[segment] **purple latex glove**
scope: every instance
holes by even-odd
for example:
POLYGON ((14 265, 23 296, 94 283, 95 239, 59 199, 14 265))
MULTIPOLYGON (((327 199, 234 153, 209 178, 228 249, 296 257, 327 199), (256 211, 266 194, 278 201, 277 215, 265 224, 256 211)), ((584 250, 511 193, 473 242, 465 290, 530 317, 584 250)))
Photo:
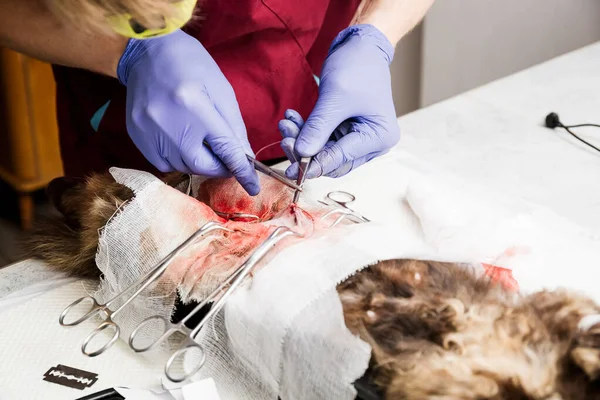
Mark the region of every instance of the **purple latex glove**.
POLYGON ((161 172, 176 171, 213 177, 227 177, 233 174, 248 193, 255 195, 260 191, 257 173, 245 154, 253 155, 233 89, 211 56, 197 40, 179 30, 162 37, 141 40, 131 39, 119 62, 117 72, 119 80, 127 87, 127 130, 134 143, 147 159, 161 172))
POLYGON ((278 127, 282 137, 280 145, 288 159, 293 165, 299 161, 299 157, 295 152, 295 148, 296 140, 304 124, 304 121, 298 112, 294 110, 286 110, 284 115, 285 119, 279 121, 278 127))
MULTIPOLYGON (((356 25, 343 30, 333 42, 324 64, 321 76, 318 101, 295 139, 294 156, 315 156, 307 174, 309 179, 321 176, 339 177, 376 157, 385 153, 399 141, 400 133, 393 102, 389 66, 393 58, 394 48, 384 34, 372 25, 356 25)), ((280 122, 280 130, 284 138, 293 136, 290 122, 296 123, 286 115, 287 122, 280 122)), ((287 177, 294 179, 298 172, 298 163, 293 163, 286 172, 287 177)))

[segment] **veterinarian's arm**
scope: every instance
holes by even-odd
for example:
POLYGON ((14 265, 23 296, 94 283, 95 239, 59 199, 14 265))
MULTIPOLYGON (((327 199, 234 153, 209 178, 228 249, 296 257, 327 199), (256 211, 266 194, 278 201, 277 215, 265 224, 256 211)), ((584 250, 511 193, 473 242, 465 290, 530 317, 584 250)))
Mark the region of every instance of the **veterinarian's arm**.
POLYGON ((119 36, 80 30, 74 24, 62 23, 46 8, 41 0, 0 0, 0 44, 26 54, 52 63, 85 69, 119 78, 127 88, 127 130, 136 146, 155 167, 164 172, 175 170, 213 177, 234 175, 249 193, 256 194, 260 191, 257 173, 245 155, 252 153, 238 104, 231 86, 211 56, 197 40, 179 30, 165 36, 144 40, 129 40, 119 36), (204 146, 205 140, 213 149, 204 146))
POLYGON ((95 72, 116 77, 118 61, 125 48, 128 39, 115 35, 83 31, 72 25, 62 23, 47 9, 41 0, 0 0, 0 46, 6 47, 44 61, 56 64, 86 69, 95 72))
POLYGON ((421 21, 435 0, 363 0, 360 5, 351 25, 366 24, 370 24, 376 27, 385 34, 388 39, 394 46, 421 21))

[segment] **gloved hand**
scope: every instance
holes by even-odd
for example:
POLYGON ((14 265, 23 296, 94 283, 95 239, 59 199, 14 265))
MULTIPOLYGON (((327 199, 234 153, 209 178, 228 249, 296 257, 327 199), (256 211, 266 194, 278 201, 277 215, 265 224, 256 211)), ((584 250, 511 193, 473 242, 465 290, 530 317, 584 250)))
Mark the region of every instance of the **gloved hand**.
POLYGON ((197 40, 179 30, 166 36, 141 40, 131 39, 119 62, 117 73, 119 79, 127 88, 127 130, 134 143, 148 160, 161 172, 176 171, 213 177, 227 177, 233 174, 249 194, 256 195, 260 191, 257 173, 245 154, 253 155, 233 89, 211 56, 197 40))
POLYGON ((297 169, 300 158, 295 152, 295 147, 297 138, 305 122, 299 113, 294 110, 289 109, 285 111, 284 119, 279 121, 278 128, 283 138, 280 145, 288 159, 292 164, 286 172, 287 177, 295 179, 297 176, 297 169), (288 172, 295 171, 295 176, 293 176, 288 172))
MULTIPOLYGON (((331 177, 338 177, 346 174, 355 168, 386 152, 400 140, 400 130, 397 124, 392 95, 389 66, 393 58, 394 48, 384 34, 372 25, 356 25, 343 30, 332 43, 329 54, 325 61, 320 80, 319 97, 314 109, 307 119, 295 141, 294 153, 296 157, 315 156, 307 174, 309 179, 323 175, 331 177)), ((293 163, 286 172, 288 178, 295 179, 298 172, 298 163, 293 163)), ((291 137, 289 122, 280 122, 280 130, 283 136, 291 137)))

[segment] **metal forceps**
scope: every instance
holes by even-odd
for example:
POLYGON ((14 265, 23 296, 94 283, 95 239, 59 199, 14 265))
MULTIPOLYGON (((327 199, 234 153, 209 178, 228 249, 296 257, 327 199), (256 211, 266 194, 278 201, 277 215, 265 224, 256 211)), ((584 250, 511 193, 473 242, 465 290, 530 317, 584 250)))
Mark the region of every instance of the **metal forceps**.
POLYGON ((213 210, 215 214, 216 214, 221 217, 230 220, 239 220, 249 222, 255 222, 260 220, 260 217, 256 215, 244 213, 229 213, 221 212, 214 210, 213 210))
MULTIPOLYGON (((273 169, 249 155, 247 153, 246 156, 247 160, 252 163, 252 164, 256 170, 265 174, 277 180, 287 186, 293 189, 297 190, 302 191, 302 188, 301 188, 277 172, 273 169)), ((212 149, 209 143, 203 140, 203 144, 212 151, 212 149)))
POLYGON ((296 184, 298 187, 294 193, 292 203, 297 204, 299 199, 300 193, 302 190, 308 169, 309 166, 312 160, 312 157, 304 157, 300 159, 299 164, 298 176, 297 179, 296 184))
POLYGON ((340 223, 343 219, 348 218, 352 219, 356 222, 370 222, 370 220, 351 209, 348 205, 355 201, 356 197, 350 193, 343 191, 332 191, 327 194, 325 201, 318 201, 325 205, 332 205, 333 202, 336 207, 321 217, 322 221, 333 215, 341 214, 333 223, 330 227, 333 227, 340 223))
POLYGON ((131 286, 121 292, 104 304, 99 304, 93 296, 85 296, 77 300, 64 309, 59 318, 59 323, 63 326, 74 326, 98 314, 105 316, 104 321, 93 331, 87 336, 82 345, 82 352, 89 357, 93 357, 101 354, 112 346, 118 338, 120 333, 120 328, 114 321, 114 317, 118 314, 140 294, 145 289, 158 279, 165 271, 173 259, 192 244, 194 243, 197 238, 215 230, 219 230, 232 231, 215 222, 208 222, 193 234, 184 242, 165 257, 154 267, 131 286), (110 341, 95 351, 88 351, 88 345, 93 338, 109 327, 114 328, 114 333, 110 341), (85 301, 91 302, 91 306, 88 312, 78 319, 73 322, 65 322, 65 318, 73 308, 85 301), (109 307, 136 288, 138 289, 127 300, 113 312, 109 307))
POLYGON ((247 159, 253 164, 256 170, 265 174, 277 180, 287 186, 297 191, 302 192, 303 188, 299 185, 294 183, 285 177, 281 175, 273 169, 263 163, 248 155, 247 154, 247 159))
POLYGON ((247 260, 206 298, 200 303, 184 318, 179 322, 174 324, 162 316, 158 315, 150 317, 140 323, 131 334, 129 340, 130 347, 136 352, 144 352, 154 348, 177 332, 185 334, 186 338, 168 360, 165 366, 165 374, 170 381, 181 382, 189 378, 201 369, 204 364, 206 357, 203 347, 193 340, 209 320, 213 316, 222 309, 230 295, 242 284, 244 280, 256 265, 268 252, 271 248, 283 239, 289 236, 302 236, 287 227, 280 226, 253 252, 247 260), (161 322, 165 326, 162 335, 151 344, 145 347, 136 347, 135 339, 143 327, 155 321, 161 322), (181 376, 175 376, 173 369, 174 361, 192 349, 197 349, 201 352, 201 356, 194 368, 181 376), (211 301, 215 301, 211 308, 194 329, 187 328, 184 324, 188 321, 206 305, 211 301))

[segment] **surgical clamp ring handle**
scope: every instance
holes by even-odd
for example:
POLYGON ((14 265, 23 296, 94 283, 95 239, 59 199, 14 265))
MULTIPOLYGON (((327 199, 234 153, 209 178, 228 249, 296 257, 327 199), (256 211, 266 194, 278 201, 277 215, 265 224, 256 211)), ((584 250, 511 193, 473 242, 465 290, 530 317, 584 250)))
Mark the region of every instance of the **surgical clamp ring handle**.
POLYGON ((342 191, 333 191, 331 192, 330 192, 326 195, 327 199, 328 199, 341 206, 348 209, 347 205, 352 203, 355 201, 356 197, 352 194, 348 192, 342 191))
POLYGON ((193 234, 189 238, 170 253, 155 266, 132 285, 118 294, 110 300, 103 304, 99 304, 93 296, 85 296, 77 300, 67 307, 60 315, 59 322, 62 326, 75 326, 97 314, 101 313, 106 316, 103 322, 93 331, 87 336, 82 345, 81 351, 90 358, 101 354, 112 346, 118 338, 120 333, 120 328, 114 321, 114 317, 124 309, 128 305, 144 290, 160 277, 168 267, 173 259, 195 242, 197 238, 215 230, 223 230, 230 231, 229 229, 215 222, 208 222, 193 234), (110 340, 100 348, 94 351, 89 351, 88 346, 93 338, 109 327, 114 328, 114 333, 110 340), (74 307, 87 300, 91 300, 92 304, 88 312, 75 321, 69 323, 65 322, 65 318, 74 307), (110 306, 127 294, 137 286, 137 290, 125 302, 114 311, 110 310, 110 306))
POLYGON ((241 272, 242 268, 240 267, 235 271, 214 291, 200 303, 180 321, 178 323, 174 324, 161 315, 155 315, 147 318, 138 325, 131 333, 129 339, 129 346, 136 352, 145 352, 155 348, 169 337, 176 332, 180 332, 188 335, 192 330, 185 325, 193 316, 209 303, 217 298, 219 293, 227 287, 236 276, 241 272), (163 323, 164 329, 162 335, 159 337, 149 345, 144 347, 138 347, 135 343, 135 338, 139 335, 141 330, 146 326, 155 321, 159 321, 163 323))
MULTIPOLYGON (((333 191, 326 194, 326 199, 334 203, 339 207, 326 213, 321 219, 323 220, 332 215, 339 214, 343 214, 329 227, 334 227, 342 220, 347 217, 353 218, 357 222, 370 222, 370 220, 359 214, 347 205, 354 202, 356 198, 353 194, 343 191, 333 191)), ((326 205, 331 205, 324 201, 318 201, 326 205)))
POLYGON ((143 321, 130 335, 129 344, 132 349, 137 352, 144 352, 155 347, 176 332, 187 333, 187 337, 170 357, 165 366, 165 375, 173 382, 183 382, 201 369, 205 362, 206 356, 203 347, 193 340, 209 320, 223 308, 229 296, 240 286, 251 271, 273 246, 286 237, 291 236, 299 236, 299 234, 286 227, 278 227, 271 234, 249 257, 245 262, 222 283, 206 298, 191 311, 186 317, 176 324, 171 323, 161 316, 153 316, 143 321), (151 322, 159 320, 166 324, 163 333, 158 339, 148 346, 141 348, 134 345, 135 338, 141 328, 151 322), (192 349, 198 349, 202 355, 193 369, 179 377, 174 374, 173 367, 176 360, 192 349), (193 330, 186 327, 185 323, 206 305, 215 299, 212 307, 193 330))

